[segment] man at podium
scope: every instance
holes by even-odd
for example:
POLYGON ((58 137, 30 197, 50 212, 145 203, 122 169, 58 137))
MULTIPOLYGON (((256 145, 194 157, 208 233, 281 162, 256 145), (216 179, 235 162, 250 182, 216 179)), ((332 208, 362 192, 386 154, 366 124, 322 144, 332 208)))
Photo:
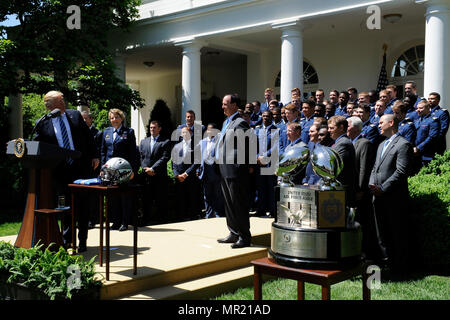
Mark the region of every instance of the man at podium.
MULTIPOLYGON (((84 178, 88 178, 92 167, 95 171, 99 164, 99 156, 95 144, 94 139, 80 112, 76 110, 66 109, 63 93, 56 91, 50 91, 44 97, 44 103, 49 112, 57 108, 61 111, 59 116, 47 118, 37 123, 35 140, 57 145, 62 148, 73 150, 81 152, 81 157, 77 159, 68 158, 57 166, 53 174, 53 189, 55 193, 55 199, 59 196, 64 196, 68 201, 70 194, 67 185, 77 179, 84 178)), ((80 207, 78 220, 79 234, 79 252, 86 251, 86 244, 88 229, 88 211, 85 207, 90 204, 85 201, 80 201, 76 204, 79 209, 80 207)), ((65 244, 68 245, 71 241, 71 222, 65 221, 64 225, 68 226, 64 231, 63 235, 65 244)))

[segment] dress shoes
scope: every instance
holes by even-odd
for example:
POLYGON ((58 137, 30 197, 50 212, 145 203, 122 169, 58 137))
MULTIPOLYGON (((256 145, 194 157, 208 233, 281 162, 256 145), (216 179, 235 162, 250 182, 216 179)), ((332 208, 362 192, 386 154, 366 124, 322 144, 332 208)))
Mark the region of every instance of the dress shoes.
POLYGON ((119 229, 117 230, 121 231, 125 231, 128 230, 128 226, 126 225, 121 225, 119 229))
POLYGON ((110 230, 119 230, 121 226, 119 224, 115 224, 115 223, 111 226, 110 230))
POLYGON ((249 247, 251 244, 249 240, 245 240, 241 238, 239 238, 239 240, 232 244, 231 247, 232 248, 234 249, 239 248, 249 247))
POLYGON ((220 243, 234 243, 239 240, 239 237, 236 235, 230 233, 227 237, 220 239, 216 240, 220 243))
POLYGON ((86 243, 80 243, 80 245, 78 247, 78 253, 86 252, 87 250, 87 248, 86 243))

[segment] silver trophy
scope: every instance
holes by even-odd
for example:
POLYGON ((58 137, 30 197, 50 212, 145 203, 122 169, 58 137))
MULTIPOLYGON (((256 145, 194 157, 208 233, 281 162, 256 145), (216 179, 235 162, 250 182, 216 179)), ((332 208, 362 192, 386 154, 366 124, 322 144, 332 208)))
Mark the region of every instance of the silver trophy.
POLYGON ((307 165, 310 159, 310 154, 309 149, 306 144, 302 143, 288 148, 280 157, 278 168, 276 171, 277 176, 282 178, 280 185, 282 187, 292 187, 295 185, 293 180, 307 165))
POLYGON ((342 190, 343 188, 340 182, 336 178, 343 171, 344 164, 341 158, 338 153, 334 150, 332 148, 320 145, 317 145, 313 151, 311 157, 311 162, 313 170, 316 174, 322 178, 319 184, 321 190, 342 190))

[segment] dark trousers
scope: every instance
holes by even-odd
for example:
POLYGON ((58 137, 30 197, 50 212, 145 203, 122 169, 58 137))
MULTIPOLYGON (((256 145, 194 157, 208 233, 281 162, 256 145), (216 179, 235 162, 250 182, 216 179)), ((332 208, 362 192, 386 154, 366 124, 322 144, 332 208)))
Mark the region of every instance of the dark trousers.
POLYGON ((198 178, 194 175, 190 175, 187 179, 182 182, 176 181, 175 185, 176 199, 177 204, 176 205, 175 220, 178 221, 188 220, 200 217, 201 213, 201 203, 202 195, 200 182, 198 178))
POLYGON ((219 217, 224 216, 224 203, 222 191, 221 189, 220 178, 215 172, 213 166, 205 164, 204 169, 202 180, 202 185, 204 198, 205 212, 205 218, 219 217))
POLYGON ((373 205, 377 239, 378 241, 378 248, 381 255, 382 259, 389 261, 393 268, 399 270, 406 264, 407 258, 407 240, 406 236, 407 224, 406 213, 408 200, 408 196, 400 197, 401 196, 396 197, 383 195, 378 197, 373 197, 373 205))
POLYGON ((242 178, 226 178, 222 177, 221 182, 221 186, 224 197, 224 206, 227 224, 230 233, 237 235, 246 241, 250 241, 251 239, 249 213, 248 190, 248 179, 242 178))
POLYGON ((270 212, 271 216, 275 217, 275 192, 274 188, 277 183, 277 177, 274 175, 261 175, 259 171, 256 179, 257 183, 258 202, 257 203, 257 215, 264 215, 268 211, 270 212))
POLYGON ((132 211, 134 208, 135 197, 129 194, 122 194, 111 197, 108 206, 109 210, 110 221, 114 224, 112 225, 118 226, 122 225, 127 226, 129 225, 131 221, 132 211))
POLYGON ((151 177, 146 174, 144 174, 148 177, 143 177, 142 181, 145 187, 143 189, 142 199, 144 212, 143 213, 143 219, 144 223, 152 221, 159 223, 168 222, 168 177, 166 176, 156 177, 158 176, 151 177), (152 210, 153 204, 154 204, 156 210, 152 210))
POLYGON ((361 225, 363 237, 362 240, 362 250, 365 254, 366 258, 375 260, 380 258, 380 254, 378 248, 378 243, 376 231, 375 221, 372 202, 371 200, 372 196, 368 192, 364 194, 362 199, 356 201, 356 215, 355 220, 361 225))

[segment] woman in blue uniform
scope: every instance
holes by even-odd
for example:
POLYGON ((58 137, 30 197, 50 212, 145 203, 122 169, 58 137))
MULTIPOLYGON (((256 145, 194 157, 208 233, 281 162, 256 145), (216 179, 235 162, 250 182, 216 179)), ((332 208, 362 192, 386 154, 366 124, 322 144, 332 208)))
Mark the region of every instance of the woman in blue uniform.
MULTIPOLYGON (((123 124, 125 117, 124 113, 119 109, 111 109, 108 114, 111 126, 104 130, 101 148, 101 165, 103 165, 110 159, 116 157, 122 158, 128 161, 132 167, 135 177, 138 169, 138 161, 136 143, 136 138, 133 129, 125 127, 123 124)), ((128 225, 133 207, 133 199, 131 199, 129 195, 122 195, 121 197, 111 198, 111 220, 113 223, 112 230, 124 231, 128 229, 128 225)))

